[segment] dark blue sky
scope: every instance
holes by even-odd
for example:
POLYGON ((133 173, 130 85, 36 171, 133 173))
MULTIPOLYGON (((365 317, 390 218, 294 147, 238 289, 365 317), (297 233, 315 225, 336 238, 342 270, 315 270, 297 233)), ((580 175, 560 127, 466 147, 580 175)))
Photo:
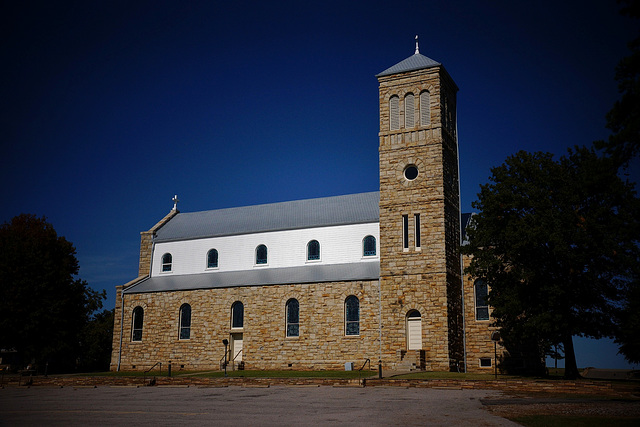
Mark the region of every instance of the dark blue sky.
MULTIPOLYGON (((0 86, 4 195, 0 210, 1 222, 23 212, 46 216, 58 232, 76 245, 82 276, 95 288, 108 290, 107 308, 115 306, 115 287, 136 277, 140 231, 149 229, 170 210, 174 193, 185 212, 378 190, 378 88, 375 75, 414 53, 414 35, 419 34, 421 53, 443 64, 459 86, 458 105, 462 208, 468 212, 481 184, 486 182, 491 169, 519 150, 565 153, 567 148, 607 137, 604 116, 618 96, 613 68, 628 51, 625 44, 637 35, 636 21, 620 16, 614 0, 572 2, 456 1, 193 1, 45 1, 3 2, 0 18, 2 68, 0 86)), ((577 344, 579 366, 624 367, 611 345, 583 348, 577 344)))

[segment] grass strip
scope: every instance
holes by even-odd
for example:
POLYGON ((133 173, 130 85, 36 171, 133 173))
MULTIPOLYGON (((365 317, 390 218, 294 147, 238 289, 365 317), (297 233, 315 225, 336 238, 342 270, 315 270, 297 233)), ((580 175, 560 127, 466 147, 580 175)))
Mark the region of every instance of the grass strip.
POLYGON ((505 417, 526 427, 597 427, 604 426, 629 427, 635 427, 640 425, 640 418, 617 417, 609 416, 582 416, 560 415, 525 415, 527 416, 505 417))

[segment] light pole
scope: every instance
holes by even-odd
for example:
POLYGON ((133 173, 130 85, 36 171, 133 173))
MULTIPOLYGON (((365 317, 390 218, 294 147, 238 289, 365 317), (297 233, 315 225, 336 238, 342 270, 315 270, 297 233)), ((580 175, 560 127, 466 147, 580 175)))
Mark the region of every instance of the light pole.
POLYGON ((501 338, 500 336, 500 332, 498 331, 494 331, 491 336, 491 339, 494 343, 494 379, 497 379, 497 342, 499 342, 501 338))
POLYGON ((229 342, 227 339, 223 339, 222 342, 225 347, 224 364, 225 377, 227 377, 227 353, 228 355, 227 349, 229 342))

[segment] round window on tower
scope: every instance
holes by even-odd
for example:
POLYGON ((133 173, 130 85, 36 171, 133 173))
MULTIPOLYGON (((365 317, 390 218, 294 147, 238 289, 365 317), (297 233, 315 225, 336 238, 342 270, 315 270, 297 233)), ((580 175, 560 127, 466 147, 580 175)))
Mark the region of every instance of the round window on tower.
POLYGON ((416 166, 414 165, 410 165, 405 168, 404 172, 404 176, 407 180, 412 181, 416 179, 418 175, 418 170, 416 166))

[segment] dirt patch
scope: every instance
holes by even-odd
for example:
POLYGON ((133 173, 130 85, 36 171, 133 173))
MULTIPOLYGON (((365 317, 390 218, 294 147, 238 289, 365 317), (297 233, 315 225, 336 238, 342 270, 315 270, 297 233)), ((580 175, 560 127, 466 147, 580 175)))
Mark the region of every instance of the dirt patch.
POLYGON ((553 415, 607 417, 636 418, 640 419, 640 402, 636 401, 595 400, 585 401, 569 401, 563 400, 559 401, 535 399, 507 399, 503 401, 483 401, 484 407, 490 412, 495 415, 508 418, 531 415, 553 415))

